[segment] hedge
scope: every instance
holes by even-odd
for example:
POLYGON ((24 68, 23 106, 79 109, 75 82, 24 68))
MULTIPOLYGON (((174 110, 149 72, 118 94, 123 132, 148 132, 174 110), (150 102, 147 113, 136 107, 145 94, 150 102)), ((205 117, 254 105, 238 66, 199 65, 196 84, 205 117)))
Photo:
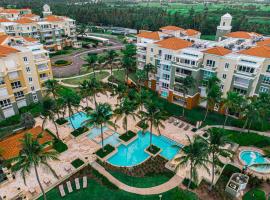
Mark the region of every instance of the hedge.
POLYGON ((134 132, 129 130, 130 131, 128 131, 120 136, 119 135, 119 139, 120 139, 126 142, 130 140, 131 139, 136 136, 136 132, 135 134, 134 132))
MULTIPOLYGON (((188 187, 188 185, 190 181, 190 179, 186 178, 184 178, 184 180, 182 182, 183 185, 187 187, 188 187)), ((198 187, 197 184, 192 181, 191 180, 190 189, 192 189, 192 190, 197 188, 198 187)))
POLYGON ((59 153, 61 153, 67 150, 68 148, 68 147, 62 140, 58 139, 52 131, 48 129, 45 129, 45 131, 46 131, 54 138, 53 141, 53 148, 59 153))
POLYGON ((82 160, 78 158, 74 160, 71 162, 71 163, 73 167, 78 168, 84 164, 84 160, 83 162, 82 160))
POLYGON ((104 151, 103 148, 99 149, 96 153, 96 155, 100 157, 100 158, 104 158, 105 157, 115 150, 115 147, 111 146, 113 145, 108 144, 104 146, 104 151))

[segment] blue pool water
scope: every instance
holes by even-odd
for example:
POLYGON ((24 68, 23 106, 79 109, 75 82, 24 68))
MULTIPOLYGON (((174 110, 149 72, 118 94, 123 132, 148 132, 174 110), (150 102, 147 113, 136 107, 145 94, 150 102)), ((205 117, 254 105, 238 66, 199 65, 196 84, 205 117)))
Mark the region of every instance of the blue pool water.
MULTIPOLYGON (((260 153, 259 152, 246 150, 247 151, 242 151, 240 154, 240 158, 245 164, 249 166, 253 164, 270 163, 270 161, 266 158, 260 153)), ((263 173, 270 173, 270 168, 260 167, 251 167, 252 170, 263 173)))
MULTIPOLYGON (((100 135, 101 133, 101 129, 97 127, 93 127, 87 136, 90 140, 91 139, 95 138, 95 137, 100 135)), ((109 129, 107 128, 109 127, 104 126, 103 128, 103 132, 109 129)))
MULTIPOLYGON (((137 165, 146 160, 146 159, 151 156, 143 150, 149 146, 150 138, 150 133, 148 132, 144 134, 141 132, 138 133, 138 138, 128 145, 127 146, 123 145, 123 144, 118 147, 118 152, 110 157, 107 161, 111 164, 113 165, 120 166, 128 166, 128 167, 132 166, 137 165)), ((161 148, 162 150, 160 154, 162 156, 169 160, 170 160, 178 153, 180 149, 183 145, 177 143, 163 136, 159 136, 153 135, 152 141, 154 145, 155 145, 161 148), (176 145, 178 146, 173 146, 176 145)))
POLYGON ((85 115, 87 114, 83 112, 79 112, 73 115, 69 118, 66 119, 69 121, 69 126, 72 127, 71 122, 72 122, 75 128, 76 129, 81 127, 83 122, 89 119, 89 116, 85 115))
MULTIPOLYGON (((111 145, 115 147, 121 142, 119 139, 119 134, 115 132, 112 136, 109 137, 104 140, 104 145, 110 144, 111 145)), ((101 142, 100 143, 101 145, 101 142)))

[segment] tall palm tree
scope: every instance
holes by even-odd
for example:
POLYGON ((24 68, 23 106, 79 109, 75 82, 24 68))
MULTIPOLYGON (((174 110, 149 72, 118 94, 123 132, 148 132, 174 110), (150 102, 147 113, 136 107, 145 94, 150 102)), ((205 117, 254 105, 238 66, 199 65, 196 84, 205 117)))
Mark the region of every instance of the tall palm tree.
POLYGON ((81 97, 85 98, 86 102, 86 106, 87 108, 89 107, 89 103, 87 102, 91 101, 90 98, 90 97, 92 94, 91 95, 91 90, 89 90, 89 81, 85 80, 81 83, 80 82, 79 88, 79 92, 81 96, 81 97))
POLYGON ((229 112, 230 111, 234 113, 236 112, 240 112, 241 105, 240 105, 243 100, 243 96, 236 92, 230 91, 227 93, 227 97, 222 101, 223 105, 222 106, 225 110, 225 119, 223 125, 223 129, 226 124, 228 118, 229 112))
POLYGON ((138 88, 139 86, 139 92, 141 89, 141 87, 146 80, 147 82, 147 77, 145 71, 143 70, 138 69, 136 72, 137 84, 138 88))
POLYGON ((188 135, 187 137, 189 144, 182 148, 183 155, 176 158, 175 159, 176 162, 180 162, 177 165, 176 169, 178 170, 181 166, 185 166, 189 165, 190 170, 190 174, 188 186, 188 190, 190 188, 192 181, 195 182, 197 181, 197 168, 199 167, 203 167, 209 174, 210 172, 207 166, 208 160, 208 153, 207 144, 202 139, 197 136, 195 136, 194 141, 191 141, 190 137, 188 135))
POLYGON ((164 128, 163 121, 166 120, 166 116, 164 112, 161 109, 161 107, 159 103, 155 101, 151 101, 153 100, 151 99, 145 103, 145 105, 146 111, 140 111, 140 113, 142 120, 140 120, 146 124, 150 123, 150 149, 152 146, 152 141, 153 127, 155 127, 158 131, 159 135, 160 133, 160 127, 163 128, 164 128))
POLYGON ((113 115, 111 106, 109 104, 105 103, 99 103, 94 110, 89 111, 87 114, 89 115, 89 119, 84 122, 83 124, 87 126, 91 126, 94 125, 98 127, 99 126, 100 126, 102 142, 102 148, 104 152, 104 143, 103 128, 105 124, 108 124, 114 127, 115 127, 114 123, 111 121, 110 120, 112 116, 113 115))
MULTIPOLYGON (((46 94, 48 95, 52 94, 55 101, 57 100, 58 92, 60 88, 57 80, 54 79, 50 79, 46 81, 45 84, 46 90, 46 94)), ((58 117, 58 119, 60 118, 59 113, 58 107, 55 108, 57 112, 56 113, 58 117)))
POLYGON ((123 52, 122 65, 126 72, 126 82, 128 82, 129 74, 129 72, 135 70, 136 68, 136 46, 133 44, 127 44, 122 52, 123 52))
POLYGON ((154 65, 150 63, 149 63, 145 65, 144 66, 143 68, 146 74, 147 82, 149 82, 149 74, 151 73, 155 73, 157 69, 158 68, 154 65))
POLYGON ((127 90, 127 86, 125 84, 121 83, 120 83, 115 87, 113 87, 112 96, 117 96, 117 104, 118 102, 118 101, 127 96, 128 94, 127 90))
POLYGON ((56 103, 53 99, 47 98, 43 100, 42 105, 42 114, 44 117, 42 124, 42 130, 44 130, 45 123, 48 121, 49 121, 53 122, 54 126, 55 126, 57 138, 60 139, 59 134, 58 127, 55 121, 56 121, 55 114, 56 107, 56 103))
POLYGON ((192 77, 194 76, 186 76, 183 80, 183 85, 182 83, 181 89, 183 93, 184 99, 184 105, 182 113, 183 118, 185 114, 186 102, 186 95, 187 95, 189 90, 195 88, 196 84, 196 80, 192 77))
POLYGON ((139 92, 136 92, 136 103, 139 108, 139 111, 142 111, 143 110, 143 106, 145 102, 149 101, 151 97, 151 93, 147 90, 146 89, 143 89, 139 90, 139 92))
POLYGON ((91 54, 87 56, 85 60, 89 66, 88 68, 92 68, 93 69, 94 77, 96 76, 95 72, 96 64, 97 66, 98 56, 95 54, 91 54))
POLYGON ((219 158, 221 157, 219 156, 223 156, 232 154, 233 152, 229 150, 224 148, 225 145, 228 141, 224 133, 224 131, 223 129, 213 128, 212 129, 208 129, 207 131, 209 135, 209 139, 207 140, 206 141, 208 145, 208 149, 210 156, 210 162, 212 166, 212 176, 210 189, 212 189, 214 183, 215 173, 215 167, 221 162, 219 158))
POLYGON ((256 98, 255 97, 251 97, 248 99, 248 103, 246 104, 242 113, 243 118, 245 118, 246 119, 244 125, 243 124, 243 129, 247 129, 245 128, 248 127, 248 133, 250 129, 253 122, 260 122, 262 121, 260 113, 259 113, 261 109, 260 108, 256 98))
POLYGON ((113 75, 113 65, 115 64, 117 56, 118 56, 117 52, 114 50, 109 50, 108 52, 107 50, 106 58, 107 62, 105 64, 106 66, 110 66, 111 75, 113 75))
POLYGON ((128 98, 124 98, 116 108, 114 111, 114 115, 116 116, 115 122, 120 121, 118 120, 123 119, 123 125, 122 125, 125 130, 128 136, 128 117, 131 116, 135 121, 135 117, 137 116, 136 112, 135 114, 136 106, 134 102, 129 100, 128 98))
POLYGON ((88 89, 89 93, 93 95, 93 100, 94 98, 95 107, 97 104, 96 95, 99 93, 106 94, 105 88, 102 84, 102 82, 98 81, 95 77, 91 79, 88 82, 88 89))
POLYGON ((12 170, 15 171, 20 171, 21 174, 25 184, 26 184, 26 175, 29 174, 31 169, 34 168, 36 178, 42 192, 43 196, 44 199, 47 200, 46 195, 43 186, 42 186, 37 168, 40 166, 43 166, 49 169, 52 174, 57 178, 58 178, 57 174, 47 161, 52 160, 58 160, 57 155, 58 157, 58 153, 56 151, 47 149, 48 146, 51 145, 51 141, 46 142, 42 144, 38 140, 42 138, 42 134, 40 134, 35 138, 33 138, 32 134, 26 133, 21 141, 22 148, 20 151, 18 156, 13 158, 8 161, 13 164, 12 165, 12 170))

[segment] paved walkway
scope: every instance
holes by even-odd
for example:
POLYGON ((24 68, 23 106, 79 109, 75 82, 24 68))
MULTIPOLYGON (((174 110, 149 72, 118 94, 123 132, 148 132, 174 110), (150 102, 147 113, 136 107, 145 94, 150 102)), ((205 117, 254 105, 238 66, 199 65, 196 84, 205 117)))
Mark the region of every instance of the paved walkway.
POLYGON ((177 175, 174 176, 167 182, 157 186, 148 188, 138 188, 129 186, 121 182, 110 174, 110 173, 105 170, 102 166, 95 162, 93 164, 92 162, 92 167, 98 171, 110 180, 110 181, 121 189, 127 192, 143 195, 151 195, 160 194, 168 191, 180 185, 182 178, 177 175))

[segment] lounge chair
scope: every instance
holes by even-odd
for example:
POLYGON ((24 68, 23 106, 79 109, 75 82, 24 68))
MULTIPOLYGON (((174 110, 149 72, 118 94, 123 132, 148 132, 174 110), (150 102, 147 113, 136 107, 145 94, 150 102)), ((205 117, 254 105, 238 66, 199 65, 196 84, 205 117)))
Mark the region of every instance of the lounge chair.
POLYGON ((87 177, 85 175, 83 178, 83 188, 87 188, 87 177))
POLYGON ((186 131, 190 128, 189 124, 188 126, 187 124, 184 129, 186 131))
POLYGON ((30 189, 29 187, 29 191, 32 195, 36 193, 36 192, 35 188, 31 187, 30 189))
POLYGON ((78 190, 80 189, 80 185, 79 178, 75 178, 75 183, 77 191, 78 190))
POLYGON ((67 182, 66 182, 68 190, 69 193, 73 192, 72 185, 71 187, 71 182, 69 181, 67 182))
POLYGON ((179 120, 177 120, 173 123, 176 127, 179 123, 179 120))
POLYGON ((174 122, 174 118, 172 116, 170 119, 169 117, 168 123, 173 123, 174 122))
POLYGON ((181 124, 177 127, 182 128, 186 125, 185 124, 184 121, 183 123, 182 121, 181 124))
POLYGON ((64 186, 62 185, 63 184, 59 185, 59 190, 61 197, 64 197, 66 195, 64 190, 64 186))

